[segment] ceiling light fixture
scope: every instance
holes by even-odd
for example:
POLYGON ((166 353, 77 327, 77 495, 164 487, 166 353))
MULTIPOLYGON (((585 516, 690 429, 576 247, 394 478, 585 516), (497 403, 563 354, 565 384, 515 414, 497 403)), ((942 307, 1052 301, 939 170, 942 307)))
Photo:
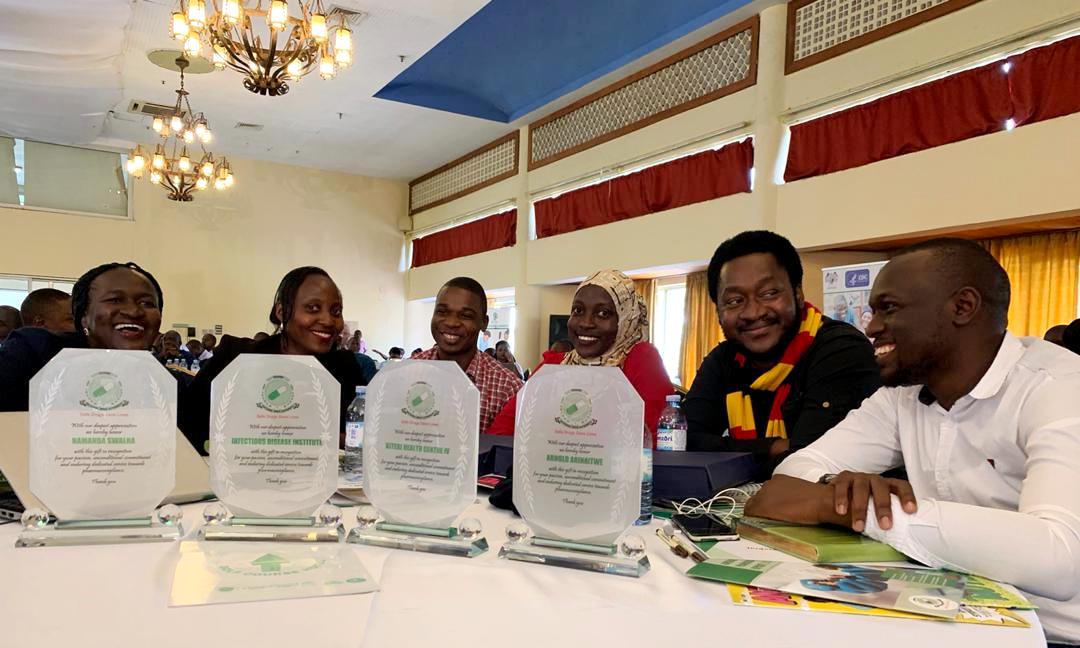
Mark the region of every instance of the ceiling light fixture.
POLYGON ((270 0, 264 9, 264 0, 256 0, 253 7, 244 6, 251 0, 211 0, 213 9, 207 8, 208 0, 178 0, 177 10, 171 14, 170 32, 189 56, 198 56, 202 44, 207 44, 211 62, 218 69, 230 68, 244 75, 244 87, 254 93, 272 96, 285 95, 289 90, 289 81, 296 82, 312 71, 318 70, 321 78, 330 79, 340 70, 351 65, 353 58, 352 32, 346 25, 347 17, 343 12, 332 29, 329 23, 331 18, 323 8, 322 0, 295 0, 300 10, 300 17, 290 16, 288 0, 270 0))
POLYGON ((152 128, 162 139, 155 146, 146 148, 155 151, 149 156, 140 145, 128 154, 127 172, 136 179, 141 178, 149 166, 150 172, 149 181, 166 189, 168 199, 183 202, 193 201, 193 192, 206 189, 210 179, 216 178, 215 185, 218 189, 231 187, 234 181, 228 161, 223 157, 219 163, 205 147, 212 139, 212 132, 203 113, 197 113, 192 110, 185 87, 184 71, 189 65, 189 61, 181 55, 175 62, 180 71, 180 85, 172 115, 165 118, 158 116, 153 119, 152 128), (202 151, 202 157, 196 163, 189 153, 187 146, 196 142, 202 151))

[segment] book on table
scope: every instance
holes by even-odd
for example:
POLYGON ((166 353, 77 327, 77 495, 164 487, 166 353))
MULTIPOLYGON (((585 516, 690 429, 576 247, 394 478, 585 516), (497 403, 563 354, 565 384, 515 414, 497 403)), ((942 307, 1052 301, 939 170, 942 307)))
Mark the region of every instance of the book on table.
POLYGON ((740 537, 756 542, 814 563, 890 562, 907 560, 906 556, 890 546, 849 530, 837 527, 805 525, 744 516, 738 521, 737 530, 740 537))

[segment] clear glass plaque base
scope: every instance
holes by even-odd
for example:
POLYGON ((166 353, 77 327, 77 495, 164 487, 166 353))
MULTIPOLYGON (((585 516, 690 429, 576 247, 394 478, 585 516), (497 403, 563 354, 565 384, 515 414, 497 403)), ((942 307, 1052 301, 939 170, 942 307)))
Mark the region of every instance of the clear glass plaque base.
POLYGON ((521 538, 509 533, 510 541, 501 548, 498 556, 508 559, 638 578, 644 575, 650 568, 650 563, 642 545, 639 551, 636 546, 627 552, 625 542, 621 549, 617 549, 615 545, 594 545, 533 537, 521 538))
POLYGON ((211 523, 199 528, 196 538, 200 540, 215 541, 269 541, 314 543, 315 542, 339 542, 344 536, 344 528, 339 520, 329 524, 321 523, 318 517, 284 518, 232 517, 227 519, 211 523))
POLYGON ((471 527, 440 529, 393 524, 382 522, 374 525, 360 525, 349 532, 348 542, 413 551, 421 551, 449 556, 458 556, 464 558, 474 558, 488 550, 487 538, 479 531, 479 527, 471 527))
POLYGON ((38 526, 26 526, 17 539, 15 546, 28 548, 37 547, 140 543, 147 542, 170 542, 178 540, 185 534, 179 522, 167 525, 155 522, 148 517, 144 518, 117 520, 64 521, 38 526))

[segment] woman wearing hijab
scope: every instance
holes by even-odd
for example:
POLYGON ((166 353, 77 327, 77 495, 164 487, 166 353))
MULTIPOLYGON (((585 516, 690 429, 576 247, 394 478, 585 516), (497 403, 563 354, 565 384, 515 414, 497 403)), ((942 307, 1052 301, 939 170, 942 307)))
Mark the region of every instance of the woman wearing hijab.
POLYGON ((28 411, 30 379, 64 348, 118 349, 123 350, 149 350, 158 337, 162 317, 163 295, 157 280, 148 272, 132 262, 103 264, 86 272, 76 282, 72 291, 72 311, 77 330, 70 333, 54 333, 42 328, 23 328, 11 333, 0 351, 0 411, 28 411))
POLYGON ((215 351, 214 355, 201 370, 188 389, 181 393, 178 419, 183 433, 201 453, 207 453, 206 442, 209 437, 210 397, 212 380, 240 353, 300 355, 313 355, 341 385, 340 430, 343 435, 347 409, 355 395, 355 388, 368 383, 353 353, 333 348, 344 327, 342 315, 342 296, 337 286, 325 271, 316 267, 300 267, 288 272, 279 284, 270 313, 270 321, 278 328, 276 333, 260 340, 224 336, 215 351))
MULTIPOLYGON (((568 326, 574 349, 569 352, 545 351, 537 371, 549 364, 620 367, 644 402, 644 419, 655 440, 657 422, 664 407, 666 397, 674 392, 659 352, 647 339, 648 323, 646 306, 634 290, 633 280, 617 270, 603 270, 595 273, 580 284, 574 296, 568 326)), ((508 402, 489 428, 488 434, 513 435, 516 398, 508 402)))

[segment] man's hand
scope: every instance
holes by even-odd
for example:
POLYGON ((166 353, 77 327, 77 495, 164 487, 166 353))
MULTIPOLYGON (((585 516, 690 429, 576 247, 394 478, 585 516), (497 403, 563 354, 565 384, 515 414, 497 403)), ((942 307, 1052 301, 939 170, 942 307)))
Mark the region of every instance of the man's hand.
POLYGON ((833 486, 814 483, 784 475, 777 475, 764 484, 761 490, 746 503, 744 511, 745 515, 806 524, 837 523, 846 524, 846 520, 837 520, 834 511, 833 486))
POLYGON ((844 471, 836 476, 829 485, 833 488, 834 497, 833 510, 835 515, 847 519, 850 514, 850 527, 855 531, 861 533, 865 528, 865 519, 869 503, 872 499, 879 527, 887 531, 892 526, 891 511, 891 494, 897 495, 905 512, 914 514, 918 508, 911 484, 903 480, 887 478, 873 474, 844 471))

